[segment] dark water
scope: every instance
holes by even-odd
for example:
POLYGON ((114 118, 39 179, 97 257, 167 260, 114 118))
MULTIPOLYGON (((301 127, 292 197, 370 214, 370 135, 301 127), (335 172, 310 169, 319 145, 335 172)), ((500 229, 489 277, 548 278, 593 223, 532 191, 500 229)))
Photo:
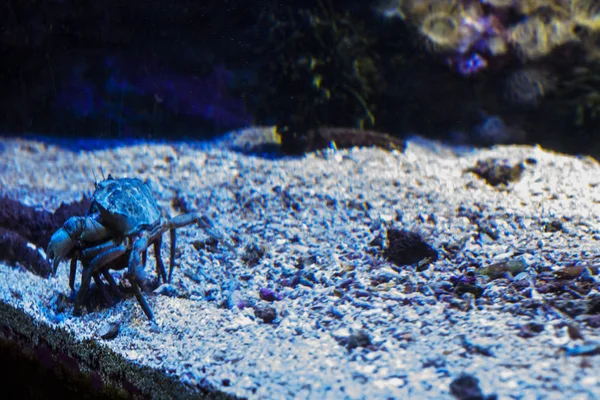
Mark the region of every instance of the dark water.
POLYGON ((595 58, 597 31, 580 16, 539 7, 496 7, 494 2, 455 1, 457 7, 446 9, 437 1, 298 0, 285 2, 240 0, 199 2, 190 0, 131 2, 112 0, 84 5, 74 0, 10 0, 0 5, 3 18, 0 33, 0 86, 0 131, 10 135, 41 134, 70 138, 206 138, 252 124, 277 125, 284 136, 301 146, 303 135, 322 127, 361 128, 387 132, 399 137, 412 133, 463 143, 486 145, 501 143, 537 143, 563 151, 596 153, 600 113, 593 90, 600 69, 595 58), (544 49, 518 35, 544 20, 550 26, 567 26, 571 36, 563 37, 541 26, 545 36, 535 43, 551 43, 544 49))

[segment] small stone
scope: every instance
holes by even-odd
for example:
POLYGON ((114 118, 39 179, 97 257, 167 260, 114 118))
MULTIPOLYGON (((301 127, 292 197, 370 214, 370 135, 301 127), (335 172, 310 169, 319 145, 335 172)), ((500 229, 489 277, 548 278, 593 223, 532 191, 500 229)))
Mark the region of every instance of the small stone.
POLYGON ((388 244, 383 253, 385 257, 395 264, 399 266, 409 265, 419 263, 419 269, 424 270, 427 264, 438 260, 438 252, 430 245, 424 241, 420 234, 403 229, 389 229, 387 233, 387 238, 388 244))
POLYGON ((523 338, 531 338, 537 335, 543 331, 544 329, 544 325, 538 323, 532 322, 527 324, 526 324, 519 327, 519 331, 516 335, 523 338))
POLYGON ((488 159, 486 160, 479 160, 474 167, 468 169, 464 172, 471 172, 484 179, 486 183, 494 187, 503 185, 504 186, 508 185, 521 179, 525 168, 523 163, 518 163, 511 166, 507 160, 495 159, 488 159))
POLYGON ((99 328, 96 332, 97 335, 101 338, 105 340, 110 340, 115 338, 118 334, 120 330, 120 323, 116 322, 107 322, 99 328))
POLYGON ((468 374, 462 374, 451 382, 450 389, 451 394, 458 400, 494 400, 498 397, 495 395, 485 396, 480 388, 478 379, 472 375, 468 374))
POLYGON ((553 233, 565 230, 561 221, 557 219, 552 219, 554 220, 547 221, 543 223, 542 228, 543 232, 549 233, 553 233))
POLYGON ((267 288, 261 288, 259 292, 259 296, 261 300, 272 302, 281 300, 281 296, 279 294, 272 290, 267 288))
MULTIPOLYGON (((51 305, 54 309, 57 314, 63 313, 68 307, 68 305, 69 301, 68 296, 62 293, 58 293, 53 296, 51 301, 51 305)), ((18 294, 19 296, 18 298, 20 299, 20 294, 18 294)))
POLYGON ((158 288, 154 290, 154 293, 170 297, 176 297, 178 296, 178 292, 176 287, 172 284, 163 284, 158 287, 158 288))
POLYGON ((273 307, 267 306, 265 307, 260 307, 255 309, 254 313, 256 317, 262 319, 264 323, 270 324, 271 323, 277 318, 277 312, 275 308, 273 307))
POLYGON ((333 338, 341 345, 345 347, 349 351, 359 347, 367 347, 371 345, 371 338, 369 334, 366 330, 361 329, 356 331, 352 330, 348 331, 344 328, 332 333, 333 338))
POLYGON ((251 243, 244 248, 244 252, 241 257, 242 261, 246 266, 250 267, 254 267, 259 264, 261 260, 266 253, 266 248, 255 243, 251 243))

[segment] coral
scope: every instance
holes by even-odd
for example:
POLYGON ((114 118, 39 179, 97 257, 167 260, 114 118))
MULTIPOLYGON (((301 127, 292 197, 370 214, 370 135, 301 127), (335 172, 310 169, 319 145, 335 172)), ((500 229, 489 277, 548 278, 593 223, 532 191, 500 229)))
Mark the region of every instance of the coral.
POLYGON ((594 31, 600 29, 600 1, 596 0, 572 0, 570 3, 570 15, 575 23, 588 28, 594 31))
POLYGON ((482 2, 484 2, 493 7, 499 8, 500 9, 513 7, 517 1, 513 0, 486 0, 482 2))
POLYGON ((512 57, 524 62, 535 61, 549 56, 565 46, 581 44, 582 38, 589 35, 596 36, 600 28, 600 1, 594 0, 579 1, 553 0, 489 0, 477 2, 465 0, 398 0, 399 15, 418 32, 428 49, 441 57, 458 72, 464 75, 473 75, 498 62, 498 58, 512 57))
POLYGON ((561 46, 571 42, 575 43, 579 42, 579 38, 575 33, 575 26, 573 21, 569 21, 554 19, 548 22, 544 21, 541 17, 534 17, 517 24, 508 30, 508 42, 514 47, 517 54, 520 58, 527 60, 535 60, 549 55, 552 51, 561 46))
POLYGON ((425 1, 399 1, 400 14, 419 34, 428 50, 439 55, 451 66, 464 75, 474 75, 488 66, 487 54, 503 54, 506 50, 505 40, 503 36, 504 27, 500 18, 495 14, 487 11, 485 7, 478 2, 464 1, 433 0, 425 1))
POLYGON ((479 109, 479 115, 496 115, 518 130, 526 133, 526 141, 566 151, 585 152, 589 154, 598 154, 600 147, 597 143, 597 127, 600 122, 600 42, 600 0, 590 0, 397 0, 395 4, 396 12, 386 11, 379 14, 391 18, 398 18, 404 22, 421 49, 425 49, 428 57, 440 65, 448 66, 451 73, 467 77, 465 88, 457 89, 459 79, 448 76, 443 80, 439 71, 428 72, 426 77, 410 76, 411 80, 421 79, 420 84, 407 84, 414 104, 405 104, 400 112, 409 115, 427 107, 429 126, 422 122, 417 130, 430 132, 448 124, 436 110, 443 109, 465 125, 446 128, 458 132, 455 137, 473 137, 474 130, 502 132, 493 125, 488 126, 476 117, 477 111, 468 114, 470 107, 479 109), (423 87, 437 80, 437 85, 430 86, 436 94, 427 100, 421 91, 423 87), (451 97, 455 99, 459 98, 464 110, 452 109, 452 104, 444 100, 451 97))
POLYGON ((438 51, 442 51, 445 49, 452 49, 460 46, 461 37, 460 24, 460 17, 457 13, 443 12, 427 14, 422 23, 421 28, 423 33, 432 43, 432 47, 438 51))

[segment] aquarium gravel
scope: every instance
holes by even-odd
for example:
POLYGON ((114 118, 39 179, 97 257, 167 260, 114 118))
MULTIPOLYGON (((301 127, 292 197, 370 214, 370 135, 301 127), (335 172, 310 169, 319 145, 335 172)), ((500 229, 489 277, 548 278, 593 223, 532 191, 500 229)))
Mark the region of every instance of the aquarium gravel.
MULTIPOLYGON (((0 264, 0 325, 13 336, 30 337, 79 361, 81 371, 94 370, 104 383, 118 377, 143 396, 183 398, 202 393, 230 395, 253 399, 309 398, 314 399, 447 399, 472 390, 504 399, 594 399, 600 396, 600 354, 598 277, 600 228, 600 165, 590 158, 561 155, 530 146, 500 146, 489 149, 454 148, 419 138, 409 139, 404 152, 367 148, 328 150, 296 157, 236 152, 231 145, 246 130, 213 142, 135 143, 77 150, 43 139, 2 139, 0 163, 0 194, 52 212, 63 202, 71 202, 93 192, 94 182, 103 176, 147 178, 160 206, 172 216, 194 209, 202 210, 231 240, 232 248, 215 241, 193 226, 178 230, 177 265, 171 283, 162 285, 147 297, 156 317, 150 323, 132 295, 110 307, 100 303, 80 317, 73 316, 73 297, 68 286, 68 264, 62 263, 55 277, 43 278, 27 271, 24 266, 0 264), (387 259, 389 230, 409 232, 429 251, 414 264, 400 265, 387 259), (512 179, 494 187, 471 171, 479 163, 491 160, 523 170, 512 179)), ((155 277, 154 256, 148 257, 147 272, 155 277)), ((168 256, 168 234, 162 256, 168 256)), ((119 271, 112 271, 122 285, 119 271)))

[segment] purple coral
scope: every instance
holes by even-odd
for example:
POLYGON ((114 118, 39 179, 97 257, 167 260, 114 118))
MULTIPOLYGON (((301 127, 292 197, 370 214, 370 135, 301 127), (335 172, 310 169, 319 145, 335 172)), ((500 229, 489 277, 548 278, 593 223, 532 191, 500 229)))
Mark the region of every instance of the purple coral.
POLYGON ((457 71, 462 75, 469 76, 474 75, 486 68, 487 68, 488 64, 487 60, 477 53, 474 53, 467 57, 461 55, 449 58, 449 64, 454 66, 457 71))
POLYGON ((446 2, 440 2, 436 0, 401 2, 398 11, 387 15, 398 15, 417 28, 428 49, 439 56, 452 68, 462 75, 470 76, 490 67, 499 68, 516 59, 526 62, 540 59, 569 44, 578 45, 581 41, 579 35, 573 30, 576 25, 583 26, 592 25, 596 14, 582 15, 578 10, 559 7, 548 7, 547 2, 499 1, 482 0, 478 1, 466 0, 446 2))

